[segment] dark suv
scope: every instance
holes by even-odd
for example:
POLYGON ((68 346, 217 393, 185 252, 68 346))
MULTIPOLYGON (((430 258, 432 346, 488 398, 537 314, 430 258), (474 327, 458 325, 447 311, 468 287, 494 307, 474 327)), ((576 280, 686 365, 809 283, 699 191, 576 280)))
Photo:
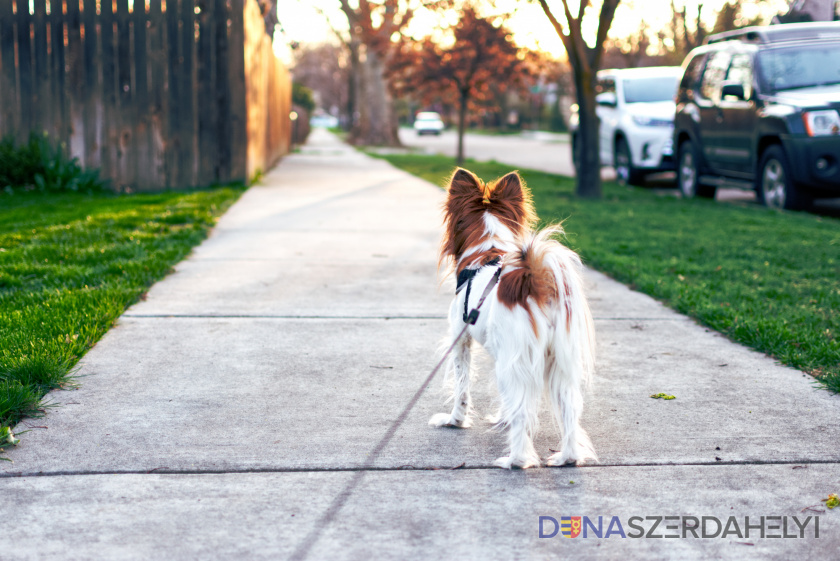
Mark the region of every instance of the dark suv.
POLYGON ((709 36, 706 44, 690 52, 683 65, 684 73, 677 93, 674 138, 677 154, 678 184, 684 196, 714 197, 717 186, 737 186, 756 190, 759 200, 769 207, 794 209, 807 207, 815 196, 840 197, 840 22, 795 24, 748 28, 709 36))

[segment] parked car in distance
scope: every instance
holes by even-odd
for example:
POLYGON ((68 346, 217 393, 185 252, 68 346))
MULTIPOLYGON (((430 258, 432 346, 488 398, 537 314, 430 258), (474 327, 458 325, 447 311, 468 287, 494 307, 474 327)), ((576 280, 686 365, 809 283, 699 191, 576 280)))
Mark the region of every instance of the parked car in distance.
MULTIPOLYGON (((598 72, 596 90, 597 114, 600 120, 599 137, 599 156, 601 165, 615 167, 618 183, 636 185, 642 183, 646 174, 674 169, 672 142, 673 124, 675 110, 674 95, 683 70, 679 67, 648 67, 626 69, 604 70, 598 72)), ((570 122, 572 138, 573 161, 577 167, 579 144, 577 138, 579 118, 574 110, 570 122)))
POLYGON ((444 128, 444 124, 439 114, 435 112, 420 112, 416 115, 413 127, 418 135, 429 134, 440 135, 444 128))
POLYGON ((735 186, 755 190, 759 201, 769 207, 795 209, 807 208, 815 197, 840 197, 840 22, 772 25, 768 27, 753 27, 709 36, 706 44, 690 52, 683 65, 684 72, 677 94, 674 140, 678 156, 678 185, 684 196, 714 197, 718 186, 735 186))

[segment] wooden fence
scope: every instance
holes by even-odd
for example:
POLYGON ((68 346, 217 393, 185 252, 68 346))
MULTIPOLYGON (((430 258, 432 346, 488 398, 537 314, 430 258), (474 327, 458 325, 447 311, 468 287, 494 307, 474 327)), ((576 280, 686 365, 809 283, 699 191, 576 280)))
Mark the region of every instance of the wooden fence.
POLYGON ((96 168, 118 188, 137 190, 181 188, 244 180, 274 164, 290 147, 291 84, 287 71, 275 56, 256 0, 0 0, 0 135, 11 134, 24 141, 32 131, 58 140, 87 167, 96 168))

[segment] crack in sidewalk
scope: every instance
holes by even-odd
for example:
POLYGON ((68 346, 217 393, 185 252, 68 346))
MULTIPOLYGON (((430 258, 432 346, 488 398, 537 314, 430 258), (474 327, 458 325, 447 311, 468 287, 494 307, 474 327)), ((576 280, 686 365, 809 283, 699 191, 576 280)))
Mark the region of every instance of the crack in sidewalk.
MULTIPOLYGON (((320 537, 322 529, 329 525, 348 500, 365 475, 365 470, 354 471, 351 479, 344 488, 333 500, 318 522, 298 545, 290 557, 290 561, 300 561, 304 560, 320 537)), ((390 442, 394 435, 430 384, 438 372, 441 362, 428 375, 399 415, 391 425, 374 449, 369 453, 363 467, 371 468, 379 455, 390 442)))
MULTIPOLYGON (((169 318, 178 319, 302 319, 369 320, 383 319, 388 320, 447 320, 447 316, 437 315, 411 315, 407 316, 395 315, 321 315, 259 314, 192 314, 170 313, 125 313, 120 318, 147 319, 165 319, 169 318)), ((692 319, 687 317, 671 318, 624 317, 592 317, 596 321, 643 321, 650 322, 659 321, 663 322, 678 321, 684 321, 692 319)))
MULTIPOLYGON (((507 472, 491 464, 467 465, 463 463, 455 466, 433 465, 426 466, 405 464, 398 466, 374 466, 368 465, 340 467, 237 468, 223 469, 171 469, 166 467, 138 470, 71 470, 44 472, 10 472, 0 473, 0 479, 29 477, 94 476, 105 475, 206 475, 296 473, 330 473, 444 471, 470 471, 493 470, 507 472)), ((700 466, 721 467, 755 465, 766 466, 775 466, 840 465, 840 459, 815 460, 810 458, 796 460, 740 460, 718 461, 676 462, 605 463, 545 468, 554 471, 566 469, 582 469, 660 467, 669 468, 673 467, 700 466)))
POLYGON ((163 318, 182 319, 308 319, 353 320, 357 319, 366 320, 446 320, 446 316, 433 315, 425 316, 421 315, 407 316, 372 315, 290 315, 250 314, 179 314, 175 313, 145 314, 126 313, 120 318, 146 319, 150 318, 157 319, 163 318))

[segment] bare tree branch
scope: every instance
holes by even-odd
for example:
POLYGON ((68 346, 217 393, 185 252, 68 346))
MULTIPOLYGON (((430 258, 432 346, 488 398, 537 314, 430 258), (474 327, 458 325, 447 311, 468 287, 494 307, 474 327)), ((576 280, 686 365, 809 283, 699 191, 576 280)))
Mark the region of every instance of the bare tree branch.
POLYGON ((591 64, 596 69, 600 68, 600 64, 603 57, 604 50, 602 46, 606 40, 608 32, 614 17, 618 5, 620 0, 604 0, 601 10, 599 20, 599 24, 596 41, 596 47, 594 55, 594 59, 591 64))
POLYGON ((546 0, 539 0, 540 5, 557 33, 560 37, 568 54, 574 51, 574 49, 570 37, 564 32, 561 25, 551 11, 547 4, 546 0))
POLYGON ((326 13, 321 7, 314 6, 315 11, 321 15, 324 19, 330 29, 339 41, 346 47, 350 48, 350 40, 344 37, 340 31, 333 25, 326 13))
POLYGON ((589 0, 581 0, 580 3, 579 7, 578 20, 582 20, 585 12, 585 8, 589 5, 589 0))

